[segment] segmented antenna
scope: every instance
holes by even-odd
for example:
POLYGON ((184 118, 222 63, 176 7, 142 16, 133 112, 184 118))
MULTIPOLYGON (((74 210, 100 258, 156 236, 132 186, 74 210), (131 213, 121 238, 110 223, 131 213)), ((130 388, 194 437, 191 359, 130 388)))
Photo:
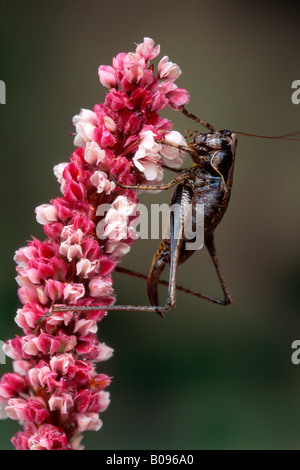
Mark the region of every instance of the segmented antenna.
POLYGON ((183 108, 182 113, 189 118, 199 123, 203 126, 210 130, 212 132, 216 132, 216 131, 215 127, 208 123, 202 120, 193 114, 187 111, 186 108, 183 108))

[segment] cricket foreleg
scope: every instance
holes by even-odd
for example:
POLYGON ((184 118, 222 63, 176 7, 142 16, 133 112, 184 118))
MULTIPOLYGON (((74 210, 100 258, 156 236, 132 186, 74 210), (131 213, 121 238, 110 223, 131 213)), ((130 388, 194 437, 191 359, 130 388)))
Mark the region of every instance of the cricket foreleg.
POLYGON ((123 189, 145 190, 168 190, 172 188, 174 186, 181 182, 183 182, 190 178, 190 172, 186 172, 178 176, 170 181, 170 182, 163 185, 154 186, 148 185, 124 185, 120 183, 115 179, 113 179, 116 184, 123 189))

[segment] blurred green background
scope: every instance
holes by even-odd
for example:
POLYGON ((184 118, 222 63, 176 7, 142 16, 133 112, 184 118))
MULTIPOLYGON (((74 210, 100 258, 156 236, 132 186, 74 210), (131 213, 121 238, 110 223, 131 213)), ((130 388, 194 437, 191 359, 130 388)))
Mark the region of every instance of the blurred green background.
MULTIPOLYGON (((85 449, 300 449, 300 368, 291 363, 291 343, 300 337, 299 294, 299 193, 300 143, 240 137, 237 152, 234 187, 230 207, 215 236, 221 262, 236 302, 225 309, 178 293, 178 307, 163 320, 149 313, 112 313, 100 324, 99 337, 116 350, 114 357, 98 369, 115 377, 110 389, 112 404, 102 416, 105 425, 98 433, 85 433, 85 449)), ((161 45, 161 56, 166 55, 184 71, 177 83, 191 92, 191 101, 187 109, 218 127, 270 135, 279 135, 300 129, 300 107, 291 103, 291 83, 300 78, 299 47, 299 9, 296 2, 258 2, 185 0, 141 2, 130 0, 124 2, 84 1, 1 1, 1 38, 0 77, 7 85, 7 104, 1 106, 1 201, 0 339, 5 340, 22 333, 13 320, 19 304, 16 293, 14 251, 25 244, 32 234, 43 238, 42 228, 35 221, 34 208, 60 194, 52 169, 55 164, 68 160, 74 148, 69 134, 71 117, 83 107, 88 108, 104 100, 105 92, 98 80, 97 69, 100 64, 111 64, 112 57, 121 51, 129 52, 148 35, 161 45)), ((201 250, 180 270, 179 283, 217 296, 220 290, 208 254, 201 250)), ((115 274, 115 284, 119 303, 147 303, 146 288, 143 282, 115 274)), ((147 272, 158 241, 137 241, 122 265, 147 272)), ((13 449, 9 439, 19 428, 17 422, 0 421, 0 449, 13 449)), ((176 130, 195 129, 195 125, 179 113, 168 110, 164 115, 173 120, 176 130)), ((158 195, 142 195, 141 202, 169 202, 170 192, 158 195)), ((0 366, 1 374, 11 370, 11 360, 0 366)))

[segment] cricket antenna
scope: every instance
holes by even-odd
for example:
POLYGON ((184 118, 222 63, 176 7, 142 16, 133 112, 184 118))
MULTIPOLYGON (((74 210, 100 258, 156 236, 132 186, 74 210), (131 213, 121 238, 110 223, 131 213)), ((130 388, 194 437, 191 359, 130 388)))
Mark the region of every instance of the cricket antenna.
POLYGON ((185 107, 184 109, 183 107, 182 112, 183 114, 189 118, 197 122, 201 125, 205 127, 211 131, 213 132, 217 132, 216 131, 215 127, 208 123, 202 120, 193 114, 188 112, 185 107))
POLYGON ((286 140, 295 141, 300 141, 300 139, 298 138, 289 138, 296 135, 300 135, 300 131, 295 132, 279 136, 269 136, 254 134, 237 131, 233 131, 235 134, 245 136, 261 138, 268 139, 286 140))

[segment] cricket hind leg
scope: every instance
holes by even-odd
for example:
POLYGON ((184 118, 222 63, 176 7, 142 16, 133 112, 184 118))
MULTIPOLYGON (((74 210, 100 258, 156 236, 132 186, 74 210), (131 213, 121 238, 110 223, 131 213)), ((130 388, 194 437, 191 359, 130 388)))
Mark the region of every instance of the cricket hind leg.
POLYGON ((214 236, 213 234, 210 234, 205 241, 205 246, 206 246, 211 257, 218 276, 219 281, 223 290, 224 298, 223 300, 218 299, 217 303, 225 306, 230 304, 233 302, 233 298, 230 290, 227 284, 223 273, 220 264, 215 245, 214 236))
MULTIPOLYGON (((209 301, 216 304, 223 305, 227 305, 222 301, 213 297, 204 294, 200 292, 197 292, 191 289, 184 287, 180 285, 176 284, 176 290, 196 297, 205 300, 209 301)), ((148 275, 146 274, 140 273, 126 268, 120 267, 116 267, 114 271, 121 274, 125 274, 136 278, 141 279, 148 281, 148 275)), ((159 279, 157 284, 167 287, 169 286, 169 281, 159 279)))
MULTIPOLYGON (((157 276, 154 282, 161 285, 168 286, 168 297, 165 306, 157 305, 148 306, 142 305, 124 305, 102 306, 66 306, 54 305, 48 314, 44 315, 36 324, 36 331, 41 323, 53 314, 57 312, 63 312, 70 311, 75 312, 104 310, 107 311, 130 311, 155 312, 163 317, 165 312, 174 308, 176 301, 176 290, 183 292, 219 305, 225 306, 231 304, 233 299, 224 277, 216 251, 213 233, 205 240, 205 244, 209 252, 215 267, 224 295, 223 300, 197 292, 193 290, 180 286, 176 285, 176 276, 178 264, 178 257, 180 252, 181 244, 178 236, 175 240, 175 255, 171 264, 169 281, 160 280, 159 277, 166 263, 166 259, 157 269, 157 276)), ((149 284, 149 276, 129 270, 124 268, 117 267, 114 271, 147 280, 149 284)), ((153 302, 158 299, 158 294, 152 293, 153 302)), ((158 288, 152 287, 157 290, 158 288)))
MULTIPOLYGON (((233 300, 231 293, 227 285, 223 274, 220 265, 216 252, 213 235, 210 238, 206 240, 205 244, 211 256, 219 278, 222 289, 224 293, 224 298, 223 300, 197 292, 193 290, 177 285, 175 281, 175 276, 171 276, 169 281, 160 280, 158 275, 156 282, 161 285, 167 286, 169 289, 168 299, 165 306, 155 305, 157 306, 148 306, 126 305, 104 306, 92 306, 88 307, 82 306, 53 306, 49 313, 39 320, 36 327, 36 331, 41 322, 56 312, 60 312, 71 311, 76 312, 102 310, 109 311, 131 311, 152 312, 156 312, 162 317, 164 316, 164 312, 171 310, 175 305, 176 298, 175 295, 175 291, 177 290, 196 297, 210 302, 216 304, 224 306, 231 304, 233 300)), ((115 271, 135 277, 149 281, 149 275, 142 274, 125 268, 116 267, 115 271)), ((155 291, 151 293, 155 301, 155 291)), ((153 288, 157 290, 157 286, 153 288)), ((160 276, 162 268, 159 273, 160 276)))

